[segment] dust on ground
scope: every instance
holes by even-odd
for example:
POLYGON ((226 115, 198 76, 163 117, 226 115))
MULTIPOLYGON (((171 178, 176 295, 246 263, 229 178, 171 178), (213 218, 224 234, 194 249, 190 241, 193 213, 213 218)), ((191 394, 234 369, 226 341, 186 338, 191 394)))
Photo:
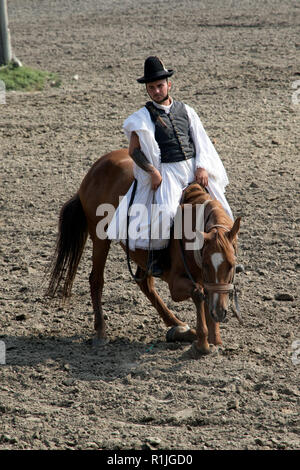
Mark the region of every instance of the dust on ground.
MULTIPOLYGON (((61 88, 50 87, 39 93, 7 93, 5 105, 0 105, 1 184, 0 189, 1 339, 6 344, 6 365, 0 365, 0 449, 7 449, 299 449, 299 266, 299 121, 300 99, 298 104, 300 7, 297 1, 207 1, 185 0, 158 2, 126 0, 26 1, 9 2, 9 17, 14 52, 24 64, 58 73, 64 82, 61 88), (195 108, 223 161, 230 180, 226 195, 235 215, 243 217, 239 243, 239 262, 245 265, 247 271, 238 278, 244 327, 231 316, 221 329, 224 346, 212 354, 195 361, 187 357, 188 344, 170 344, 165 341, 166 329, 155 311, 137 289, 128 272, 124 254, 118 244, 112 247, 107 264, 103 301, 110 342, 97 352, 91 347, 93 319, 88 280, 91 264, 91 242, 87 244, 76 279, 70 304, 63 308, 44 299, 44 273, 53 254, 59 209, 77 190, 82 179, 94 161, 107 152, 128 145, 122 130, 123 120, 146 102, 145 90, 135 80, 142 75, 144 58, 153 54, 161 56, 167 67, 175 69, 172 95, 195 108)), ((195 312, 191 302, 176 304, 170 300, 166 285, 157 281, 159 292, 179 317, 195 326, 195 312)))

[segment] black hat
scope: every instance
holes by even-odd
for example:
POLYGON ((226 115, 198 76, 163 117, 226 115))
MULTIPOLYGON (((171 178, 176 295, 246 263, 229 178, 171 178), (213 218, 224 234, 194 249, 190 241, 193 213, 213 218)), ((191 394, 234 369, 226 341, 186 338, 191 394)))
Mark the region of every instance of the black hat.
POLYGON ((144 67, 144 76, 136 80, 140 83, 147 83, 172 76, 174 72, 173 70, 167 70, 164 66, 162 62, 158 57, 154 56, 150 56, 145 60, 144 67))

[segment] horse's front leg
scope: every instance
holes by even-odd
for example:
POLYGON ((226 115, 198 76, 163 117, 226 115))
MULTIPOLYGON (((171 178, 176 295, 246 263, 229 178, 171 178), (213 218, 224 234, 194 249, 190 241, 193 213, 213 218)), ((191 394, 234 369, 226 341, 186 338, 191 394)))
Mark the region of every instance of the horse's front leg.
MULTIPOLYGON (((168 280, 171 297, 173 301, 178 302, 190 299, 193 286, 190 280, 185 277, 176 275, 168 280)), ((186 323, 181 322, 181 324, 174 326, 167 332, 166 337, 167 341, 170 342, 180 341, 183 342, 193 342, 197 337, 195 329, 190 328, 186 323)))
POLYGON ((192 352, 194 357, 196 358, 204 354, 208 354, 210 352, 210 348, 208 340, 208 329, 206 321, 205 308, 205 304, 203 292, 201 289, 197 288, 192 291, 192 298, 194 302, 196 307, 197 319, 197 325, 196 330, 197 338, 194 342, 192 346, 192 352))
POLYGON ((208 342, 213 345, 218 346, 222 345, 222 342, 220 334, 220 323, 214 321, 209 311, 209 309, 207 303, 205 303, 205 309, 206 321, 208 329, 208 342))
POLYGON ((156 309, 163 320, 166 326, 170 326, 173 327, 169 329, 166 336, 167 341, 180 341, 191 342, 196 338, 195 331, 190 329, 188 325, 177 318, 168 308, 158 294, 155 288, 154 284, 154 280, 152 276, 144 276, 145 272, 138 266, 136 273, 136 277, 144 279, 142 281, 137 283, 142 291, 147 297, 156 309))
POLYGON ((136 277, 142 281, 136 281, 141 290, 146 296, 150 301, 151 303, 156 309, 163 320, 166 326, 179 325, 181 326, 185 324, 176 317, 168 308, 158 294, 155 288, 154 282, 154 278, 151 276, 145 276, 145 271, 138 266, 136 272, 136 277))

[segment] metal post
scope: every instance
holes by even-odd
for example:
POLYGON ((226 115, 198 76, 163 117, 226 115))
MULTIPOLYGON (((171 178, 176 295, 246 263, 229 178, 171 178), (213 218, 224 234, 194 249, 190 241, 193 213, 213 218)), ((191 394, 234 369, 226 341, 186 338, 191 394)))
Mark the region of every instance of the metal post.
POLYGON ((0 0, 0 65, 7 64, 11 61, 12 57, 12 53, 10 35, 8 25, 7 0, 0 0))

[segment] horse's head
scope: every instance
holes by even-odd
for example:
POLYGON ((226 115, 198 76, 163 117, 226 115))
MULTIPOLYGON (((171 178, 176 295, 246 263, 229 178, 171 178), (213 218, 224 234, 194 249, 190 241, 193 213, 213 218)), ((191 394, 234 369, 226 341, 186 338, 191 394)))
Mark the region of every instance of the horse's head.
MULTIPOLYGON (((186 242, 182 244, 182 255, 184 260, 183 246, 186 250, 192 250, 195 264, 193 271, 198 284, 202 284, 205 294, 205 299, 208 306, 211 317, 217 322, 222 322, 226 317, 228 309, 229 299, 229 295, 234 289, 233 280, 235 272, 237 241, 237 237, 240 227, 241 218, 237 218, 234 224, 220 202, 212 199, 202 187, 196 183, 192 183, 184 192, 181 206, 184 216, 180 220, 183 226, 182 231, 186 235, 185 225, 182 222, 186 217, 189 222, 186 226, 192 226, 192 230, 190 233, 190 238, 197 242, 197 249, 194 242, 188 247, 186 242), (192 238, 195 233, 197 238, 192 238)), ((187 263, 184 262, 186 271, 195 286, 194 278, 189 271, 187 263)))
POLYGON ((233 289, 233 280, 235 271, 237 235, 240 227, 240 218, 237 218, 230 230, 226 230, 226 228, 218 226, 212 227, 208 233, 202 233, 204 240, 204 244, 202 250, 202 274, 204 290, 206 295, 209 311, 213 319, 217 322, 222 322, 226 317, 228 309, 229 298, 229 294, 233 289))

